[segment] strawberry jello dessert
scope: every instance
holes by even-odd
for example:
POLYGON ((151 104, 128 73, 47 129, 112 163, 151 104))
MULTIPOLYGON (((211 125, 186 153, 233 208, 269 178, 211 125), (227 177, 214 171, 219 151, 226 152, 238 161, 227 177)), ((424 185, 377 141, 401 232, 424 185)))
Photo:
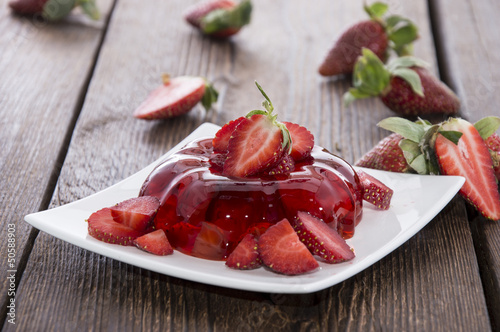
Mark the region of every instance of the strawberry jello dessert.
MULTIPOLYGON (((171 253, 173 248, 185 254, 205 259, 226 261, 228 267, 240 269, 252 269, 263 265, 278 273, 294 275, 312 271, 319 266, 318 262, 337 263, 354 258, 354 252, 345 241, 354 235, 356 226, 362 218, 363 199, 368 200, 382 210, 389 207, 392 190, 364 172, 356 171, 344 160, 315 145, 313 135, 304 127, 288 122, 278 122, 272 103, 258 84, 256 85, 266 99, 263 103, 265 110, 257 110, 226 124, 212 137, 197 139, 168 157, 155 168, 143 184, 138 197, 130 200, 128 205, 144 208, 140 215, 147 215, 148 223, 136 230, 131 222, 138 214, 123 217, 124 203, 105 209, 108 221, 135 231, 126 244, 135 244, 141 249, 160 252, 162 240, 167 249, 162 252, 171 253), (143 238, 154 234, 163 239, 150 245, 143 238), (115 209, 122 212, 118 218, 115 209)), ((103 241, 110 242, 96 231, 94 214, 89 219, 89 234, 103 241)))

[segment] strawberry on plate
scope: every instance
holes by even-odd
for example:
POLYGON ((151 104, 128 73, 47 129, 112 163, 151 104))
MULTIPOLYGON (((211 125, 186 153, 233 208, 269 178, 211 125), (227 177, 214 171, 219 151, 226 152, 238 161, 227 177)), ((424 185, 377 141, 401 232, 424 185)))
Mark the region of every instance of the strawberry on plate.
POLYGON ((158 198, 150 196, 142 196, 138 197, 135 197, 121 202, 110 208, 112 216, 115 221, 139 231, 146 231, 151 225, 160 205, 158 198))
POLYGON ((205 35, 217 38, 227 38, 239 32, 242 27, 250 23, 252 8, 251 0, 244 0, 238 3, 232 0, 205 0, 207 1, 195 4, 187 9, 184 17, 186 21, 205 35))
POLYGON ((245 177, 259 173, 274 168, 281 160, 290 149, 291 143, 290 135, 285 125, 276 120, 276 116, 273 112, 274 108, 270 100, 257 82, 257 86, 266 99, 263 104, 266 110, 256 110, 251 112, 240 122, 232 133, 228 142, 227 153, 227 157, 224 162, 223 169, 223 174, 227 176, 241 177, 245 177))
POLYGON ((133 245, 133 241, 139 236, 143 235, 143 233, 123 224, 119 223, 114 220, 110 208, 104 208, 91 214, 87 221, 88 221, 88 231, 89 235, 101 241, 113 244, 128 246, 133 245))
POLYGON ((244 236, 243 238, 233 251, 228 257, 225 264, 231 268, 245 270, 254 269, 260 267, 261 263, 259 254, 258 249, 258 243, 254 235, 249 233, 244 236))
POLYGON ((301 211, 297 213, 297 217, 293 221, 293 226, 300 239, 307 247, 311 253, 322 258, 326 263, 337 263, 353 259, 356 256, 349 246, 339 233, 320 219, 313 216, 306 212, 301 211))
POLYGON ((353 75, 353 88, 344 94, 344 102, 346 106, 358 99, 373 97, 378 97, 389 109, 403 116, 409 116, 433 114, 445 114, 452 115, 458 113, 460 106, 460 101, 453 91, 425 68, 427 64, 420 59, 410 56, 406 56, 395 59, 386 65, 369 49, 364 48, 361 56, 356 63, 353 75))
POLYGON ((163 229, 158 229, 158 230, 148 233, 137 238, 133 242, 133 244, 140 249, 153 254, 162 256, 169 255, 173 253, 173 249, 169 242, 165 233, 163 229))
POLYGON ((195 105, 201 102, 205 109, 209 109, 213 102, 217 102, 218 93, 211 84, 201 77, 193 76, 182 76, 171 78, 167 75, 163 75, 163 84, 151 92, 148 96, 138 107, 133 114, 136 118, 148 120, 170 118, 184 114, 191 110, 195 105))
POLYGON ((212 142, 213 147, 215 152, 226 153, 227 151, 230 138, 236 128, 241 122, 245 120, 245 117, 239 117, 239 118, 232 120, 224 125, 216 134, 212 142))
POLYGON ((290 134, 292 143, 292 148, 290 154, 295 161, 299 161, 309 157, 314 146, 314 137, 311 132, 304 127, 294 123, 288 122, 283 122, 287 128, 290 134))
POLYGON ((360 179, 361 183, 363 187, 363 199, 373 205, 378 209, 385 210, 389 209, 392 197, 394 192, 382 182, 374 177, 358 169, 357 173, 360 179))
POLYGON ((319 267, 318 263, 305 245, 301 241, 287 219, 286 218, 274 225, 270 226, 265 233, 261 235, 258 241, 258 247, 261 259, 264 264, 276 272, 288 275, 296 275, 312 271, 319 267))
POLYGON ((359 22, 345 30, 329 51, 318 69, 321 76, 332 76, 352 73, 355 64, 362 51, 362 48, 370 49, 378 58, 385 62, 391 50, 394 50, 398 56, 407 55, 411 53, 413 41, 418 38, 418 29, 411 21, 398 15, 392 15, 384 17, 388 9, 388 5, 378 2, 369 6, 365 5, 364 8, 371 19, 359 22))

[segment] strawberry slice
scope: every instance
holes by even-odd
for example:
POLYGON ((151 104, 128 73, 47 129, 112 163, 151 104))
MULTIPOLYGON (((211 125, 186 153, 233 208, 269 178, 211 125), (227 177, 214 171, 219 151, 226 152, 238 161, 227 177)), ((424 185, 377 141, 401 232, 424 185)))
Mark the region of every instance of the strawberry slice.
POLYGON ((231 268, 245 270, 254 269, 260 267, 261 263, 258 250, 258 244, 256 238, 251 234, 247 234, 228 257, 228 258, 225 264, 231 268))
POLYGON ((165 233, 162 229, 158 229, 158 230, 148 233, 137 238, 133 242, 133 244, 140 249, 153 254, 162 256, 169 255, 173 253, 173 249, 169 242, 165 233))
POLYGON ((109 243, 122 245, 126 246, 133 245, 133 240, 142 235, 143 233, 120 223, 114 221, 110 208, 104 208, 96 212, 92 213, 88 219, 88 231, 89 235, 101 241, 109 243))
POLYGON ((500 220, 500 197, 495 176, 493 169, 493 163, 487 146, 475 127, 470 123, 462 119, 451 119, 443 124, 435 142, 435 150, 442 175, 456 175, 465 177, 466 181, 460 190, 460 194, 468 201, 485 217, 489 219, 496 220, 500 220), (451 136, 447 134, 459 131, 462 135, 456 143, 450 140, 451 136))
POLYGON ((313 216, 306 212, 299 211, 293 222, 293 226, 301 241, 305 244, 312 254, 319 256, 328 263, 337 263, 353 259, 355 255, 354 253, 346 242, 340 235, 338 232, 329 226, 320 219, 313 216))
POLYGON ((279 163, 285 151, 283 141, 283 135, 281 129, 273 123, 273 122, 268 116, 261 114, 254 114, 249 118, 245 118, 237 127, 229 141, 227 158, 224 164, 223 173, 228 176, 245 177, 258 173, 266 169, 270 169, 279 163))
POLYGON ((290 134, 292 142, 292 149, 290 154, 296 162, 306 158, 310 156, 312 149, 314 145, 314 137, 311 132, 304 127, 294 123, 288 122, 283 122, 287 128, 290 134))
POLYGON ((208 110, 213 102, 217 100, 218 94, 216 90, 204 79, 200 77, 186 76, 182 76, 171 78, 166 74, 163 78, 163 84, 151 92, 144 102, 142 102, 133 114, 136 118, 149 120, 170 118, 184 114, 191 110, 197 103, 201 101, 204 107, 208 110))
POLYGON ((115 221, 133 229, 143 232, 152 225, 152 222, 160 206, 160 202, 156 197, 148 196, 142 196, 136 197, 121 202, 110 208, 112 216, 115 221))
POLYGON ((258 244, 259 253, 263 263, 276 272, 288 275, 295 275, 305 273, 313 270, 319 267, 318 263, 305 245, 300 240, 297 234, 292 227, 287 219, 283 220, 268 228, 266 232, 259 237, 258 244))
POLYGON ((380 181, 374 177, 358 169, 357 173, 361 183, 363 187, 363 199, 368 202, 374 205, 377 209, 384 210, 389 209, 391 201, 394 191, 388 187, 380 181))
POLYGON ((238 119, 232 120, 224 125, 216 134, 212 142, 213 147, 215 152, 223 153, 227 152, 229 140, 231 136, 236 128, 246 117, 239 117, 238 119))

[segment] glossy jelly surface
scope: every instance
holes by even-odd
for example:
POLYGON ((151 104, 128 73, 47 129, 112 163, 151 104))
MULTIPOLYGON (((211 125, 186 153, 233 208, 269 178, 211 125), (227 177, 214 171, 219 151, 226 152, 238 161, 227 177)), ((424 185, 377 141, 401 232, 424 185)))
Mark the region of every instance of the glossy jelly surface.
POLYGON ((222 260, 228 256, 244 235, 250 232, 259 235, 270 226, 285 218, 294 219, 298 211, 305 211, 321 219, 334 228, 345 238, 353 237, 355 227, 361 219, 362 210, 361 186, 355 171, 346 161, 315 145, 310 159, 297 163, 294 171, 286 175, 243 178, 229 178, 220 174, 213 162, 219 155, 213 153, 211 138, 204 138, 192 142, 176 153, 170 156, 156 167, 143 184, 139 195, 156 196, 162 204, 155 219, 155 226, 165 230, 173 247, 187 254, 207 259, 222 260))

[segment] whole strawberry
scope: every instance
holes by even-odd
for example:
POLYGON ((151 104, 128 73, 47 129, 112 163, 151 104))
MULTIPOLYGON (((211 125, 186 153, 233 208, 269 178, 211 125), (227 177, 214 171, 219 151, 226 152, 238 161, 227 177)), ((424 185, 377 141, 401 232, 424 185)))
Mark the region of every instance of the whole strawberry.
POLYGON ((136 118, 148 120, 170 118, 184 114, 191 110, 195 105, 201 102, 205 109, 209 109, 213 102, 217 102, 218 93, 211 84, 201 77, 193 76, 180 76, 172 78, 167 75, 163 75, 163 84, 151 92, 148 96, 138 107, 133 114, 136 118))
MULTIPOLYGON (((495 132, 500 125, 500 118, 494 117, 487 117, 473 124, 458 118, 451 118, 444 122, 435 125, 420 119, 414 122, 398 117, 382 120, 378 125, 383 128, 395 132, 403 138, 397 143, 401 151, 397 151, 395 147, 391 151, 395 150, 406 159, 407 168, 401 168, 402 172, 439 175, 454 175, 463 176, 466 180, 460 191, 461 195, 485 217, 494 220, 500 220, 500 199, 494 169, 494 163, 488 143, 497 140, 495 132)), ((384 153, 384 149, 375 147, 356 164, 360 166, 369 167, 370 164, 376 165, 369 160, 392 160, 393 156, 383 155, 375 156, 375 152, 384 153)))
POLYGON ((409 20, 397 15, 393 15, 383 18, 389 7, 383 3, 377 2, 369 6, 363 6, 370 17, 369 20, 362 21, 348 28, 339 38, 334 45, 328 52, 325 58, 318 69, 319 73, 324 76, 332 76, 352 73, 357 59, 361 54, 363 48, 368 48, 383 61, 387 60, 390 50, 394 50, 399 56, 411 54, 412 42, 418 38, 418 28, 409 20))
POLYGON ((442 114, 453 115, 459 112, 460 101, 453 91, 428 71, 425 67, 426 63, 421 60, 411 56, 406 56, 398 58, 385 65, 380 60, 373 52, 365 48, 355 66, 353 77, 353 87, 344 96, 344 101, 346 105, 357 99, 372 97, 379 97, 388 108, 397 113, 404 116, 409 116, 435 114, 442 114))
POLYGON ((356 166, 400 173, 406 173, 410 171, 410 168, 399 145, 403 137, 396 133, 392 133, 392 134, 383 139, 359 160, 356 162, 356 166))
POLYGON ((45 19, 49 21, 56 21, 61 19, 68 15, 75 7, 80 7, 86 15, 95 20, 99 19, 100 16, 99 11, 95 4, 95 0, 70 0, 66 1, 54 0, 11 0, 8 4, 9 6, 15 13, 23 15, 40 15, 45 19))
POLYGON ((192 6, 187 9, 184 17, 186 21, 205 35, 217 38, 227 38, 239 32, 241 28, 250 22, 252 7, 250 0, 242 0, 239 4, 231 0, 209 0, 192 6))

